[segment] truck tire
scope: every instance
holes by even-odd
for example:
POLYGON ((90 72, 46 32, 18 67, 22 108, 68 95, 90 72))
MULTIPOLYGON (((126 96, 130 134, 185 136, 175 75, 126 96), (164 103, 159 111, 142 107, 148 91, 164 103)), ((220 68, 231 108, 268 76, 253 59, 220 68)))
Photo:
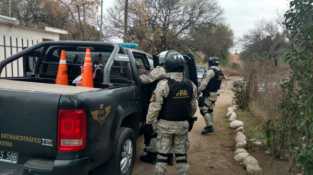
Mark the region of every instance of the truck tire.
POLYGON ((94 169, 89 172, 89 175, 131 175, 134 165, 135 158, 136 154, 136 150, 135 133, 132 129, 123 127, 118 131, 117 136, 114 142, 114 153, 110 161, 99 167, 94 169), (132 155, 129 155, 128 158, 132 158, 131 159, 128 164, 128 168, 127 168, 123 170, 122 169, 121 163, 123 159, 123 156, 125 159, 125 151, 124 147, 125 148, 130 144, 132 152, 132 155))
POLYGON ((131 175, 134 165, 136 153, 136 151, 135 132, 131 129, 122 127, 117 137, 116 142, 116 147, 114 155, 111 164, 112 162, 112 166, 114 174, 119 175, 131 175))

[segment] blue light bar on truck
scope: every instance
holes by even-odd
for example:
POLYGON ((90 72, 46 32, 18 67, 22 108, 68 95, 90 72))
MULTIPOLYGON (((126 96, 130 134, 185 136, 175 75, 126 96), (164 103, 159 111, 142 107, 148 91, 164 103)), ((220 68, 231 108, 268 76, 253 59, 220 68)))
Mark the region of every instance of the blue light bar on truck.
POLYGON ((119 46, 123 48, 134 49, 138 48, 140 46, 136 43, 120 43, 119 46))

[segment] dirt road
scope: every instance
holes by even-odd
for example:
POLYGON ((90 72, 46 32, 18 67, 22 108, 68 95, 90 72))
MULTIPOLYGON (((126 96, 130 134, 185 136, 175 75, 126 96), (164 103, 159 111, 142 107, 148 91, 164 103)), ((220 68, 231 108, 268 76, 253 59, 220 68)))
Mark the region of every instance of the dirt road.
MULTIPOLYGON (((189 174, 192 175, 244 175, 245 173, 244 169, 236 162, 233 160, 234 140, 232 135, 232 131, 228 127, 226 120, 225 121, 226 108, 231 105, 232 97, 232 93, 230 89, 230 81, 225 81, 222 88, 221 94, 218 99, 215 109, 214 115, 215 119, 215 126, 216 132, 208 136, 202 136, 200 133, 204 125, 203 117, 198 113, 198 120, 193 130, 189 135, 191 146, 188 153, 188 158, 190 165, 190 169, 189 174)), ((142 144, 138 144, 138 150, 137 161, 135 165, 135 169, 133 175, 149 175, 153 174, 154 166, 140 162, 138 158, 142 153, 142 144)), ((168 173, 170 175, 175 175, 175 167, 170 167, 168 173)), ((142 143, 142 140, 138 141, 142 143)))

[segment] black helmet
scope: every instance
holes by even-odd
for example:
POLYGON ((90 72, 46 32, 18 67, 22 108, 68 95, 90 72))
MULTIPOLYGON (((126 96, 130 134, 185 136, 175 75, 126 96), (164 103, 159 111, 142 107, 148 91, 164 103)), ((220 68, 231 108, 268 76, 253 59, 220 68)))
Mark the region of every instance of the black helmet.
POLYGON ((184 70, 185 61, 183 55, 182 56, 179 52, 172 50, 168 50, 170 51, 165 51, 160 53, 159 56, 159 61, 160 65, 164 66, 165 70, 168 72, 183 72, 184 70))
POLYGON ((215 66, 219 66, 220 62, 218 57, 209 57, 208 62, 208 66, 210 67, 215 66))

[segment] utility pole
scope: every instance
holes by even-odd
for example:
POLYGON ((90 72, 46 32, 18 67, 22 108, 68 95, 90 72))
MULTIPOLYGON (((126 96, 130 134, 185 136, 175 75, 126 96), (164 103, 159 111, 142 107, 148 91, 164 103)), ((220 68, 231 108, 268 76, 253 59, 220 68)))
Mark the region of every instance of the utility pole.
POLYGON ((9 17, 12 17, 12 0, 9 0, 9 17))
POLYGON ((129 0, 125 0, 125 4, 124 15, 124 42, 128 41, 127 40, 128 26, 128 12, 129 0))
POLYGON ((100 22, 100 27, 99 38, 101 41, 102 37, 101 39, 101 34, 103 31, 103 0, 100 1, 100 7, 101 5, 100 10, 101 10, 100 15, 101 13, 100 22))

